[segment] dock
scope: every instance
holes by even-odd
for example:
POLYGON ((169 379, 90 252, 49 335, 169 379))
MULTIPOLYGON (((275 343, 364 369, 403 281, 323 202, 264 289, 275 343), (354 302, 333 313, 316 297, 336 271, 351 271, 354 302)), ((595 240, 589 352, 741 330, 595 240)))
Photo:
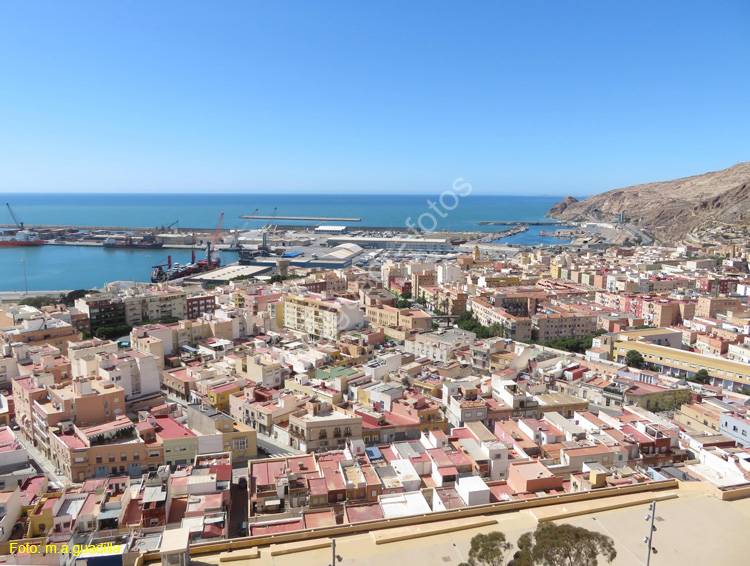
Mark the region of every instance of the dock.
POLYGON ((519 221, 515 222, 511 221, 478 221, 476 225, 487 226, 515 226, 519 225, 524 226, 557 226, 564 225, 564 222, 556 221, 519 221))
POLYGON ((281 220, 304 221, 315 221, 348 222, 361 222, 361 218, 348 218, 326 217, 287 216, 269 215, 242 215, 238 218, 247 219, 258 219, 281 220))

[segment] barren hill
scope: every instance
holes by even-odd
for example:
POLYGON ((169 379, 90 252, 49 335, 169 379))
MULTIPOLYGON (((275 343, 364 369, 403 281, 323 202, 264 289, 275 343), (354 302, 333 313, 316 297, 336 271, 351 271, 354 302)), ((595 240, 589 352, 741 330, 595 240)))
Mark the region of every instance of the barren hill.
POLYGON ((592 219, 611 220, 613 214, 622 212, 631 223, 647 228, 661 240, 668 242, 677 242, 695 228, 716 225, 750 226, 750 162, 744 162, 724 170, 668 181, 637 185, 608 191, 579 201, 572 197, 567 197, 548 212, 546 216, 564 220, 581 220, 592 219))

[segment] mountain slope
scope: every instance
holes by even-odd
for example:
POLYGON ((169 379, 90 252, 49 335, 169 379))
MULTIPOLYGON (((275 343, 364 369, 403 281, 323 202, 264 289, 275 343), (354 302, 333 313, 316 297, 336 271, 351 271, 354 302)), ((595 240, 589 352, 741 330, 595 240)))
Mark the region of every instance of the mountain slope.
POLYGON ((577 220, 594 219, 611 220, 613 214, 621 212, 631 223, 647 228, 661 240, 667 242, 677 242, 695 228, 721 224, 750 226, 750 162, 744 162, 723 170, 669 181, 644 184, 612 190, 578 201, 572 197, 567 197, 548 212, 547 216, 563 220, 577 220))

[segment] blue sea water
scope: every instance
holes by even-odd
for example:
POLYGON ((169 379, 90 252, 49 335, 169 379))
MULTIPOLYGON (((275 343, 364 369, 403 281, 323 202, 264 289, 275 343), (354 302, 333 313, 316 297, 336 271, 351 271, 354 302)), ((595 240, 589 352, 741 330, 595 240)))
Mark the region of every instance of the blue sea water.
MULTIPOLYGON (((478 221, 543 221, 545 214, 561 197, 494 196, 470 194, 456 199, 444 198, 445 208, 439 204, 440 192, 433 195, 385 195, 363 194, 354 195, 190 194, 56 194, 3 194, 2 203, 9 202, 18 218, 30 225, 71 225, 92 226, 161 227, 179 220, 179 227, 215 229, 221 212, 225 212, 223 228, 254 229, 266 224, 267 220, 246 220, 238 217, 252 214, 257 207, 259 214, 288 216, 357 217, 363 220, 359 223, 345 223, 354 226, 404 227, 407 222, 430 230, 475 231, 499 231, 505 227, 476 225, 478 221), (428 200, 437 204, 431 210, 428 200)), ((189 261, 190 253, 172 250, 106 250, 98 247, 43 246, 35 248, 0 248, 0 291, 24 290, 24 258, 28 290, 72 289, 96 286, 115 280, 147 280, 153 264, 162 263, 169 252, 174 260, 183 263, 189 261)), ((539 231, 545 228, 532 226, 529 231, 499 241, 506 243, 527 244, 562 242, 539 237, 539 231)), ((13 224, 6 206, 0 215, 0 224, 13 224)), ((223 253, 223 263, 235 262, 236 254, 223 253)))

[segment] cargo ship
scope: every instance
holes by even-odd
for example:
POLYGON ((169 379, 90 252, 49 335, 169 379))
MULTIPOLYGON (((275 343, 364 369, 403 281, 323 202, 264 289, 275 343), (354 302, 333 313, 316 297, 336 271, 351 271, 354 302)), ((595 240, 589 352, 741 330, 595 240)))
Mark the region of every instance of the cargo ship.
POLYGON ((25 230, 21 230, 11 235, 0 234, 0 247, 17 247, 40 246, 44 244, 43 240, 39 239, 37 234, 33 232, 25 230))
POLYGON ((221 261, 217 254, 212 254, 211 249, 211 245, 207 243, 207 251, 206 258, 196 261, 195 256, 195 252, 193 249, 191 262, 187 264, 172 263, 171 256, 168 256, 166 264, 155 265, 151 277, 151 282, 156 283, 170 281, 193 275, 210 271, 217 269, 221 265, 221 261))
POLYGON ((24 223, 19 220, 8 203, 5 204, 13 221, 18 229, 15 233, 8 235, 4 233, 0 233, 0 247, 19 247, 40 246, 44 244, 44 241, 40 239, 35 232, 25 229, 24 223))
POLYGON ((156 242, 153 235, 145 235, 142 240, 138 241, 134 240, 131 235, 127 235, 123 241, 118 241, 113 238, 108 238, 103 244, 103 248, 116 249, 158 249, 163 247, 163 244, 156 242))

